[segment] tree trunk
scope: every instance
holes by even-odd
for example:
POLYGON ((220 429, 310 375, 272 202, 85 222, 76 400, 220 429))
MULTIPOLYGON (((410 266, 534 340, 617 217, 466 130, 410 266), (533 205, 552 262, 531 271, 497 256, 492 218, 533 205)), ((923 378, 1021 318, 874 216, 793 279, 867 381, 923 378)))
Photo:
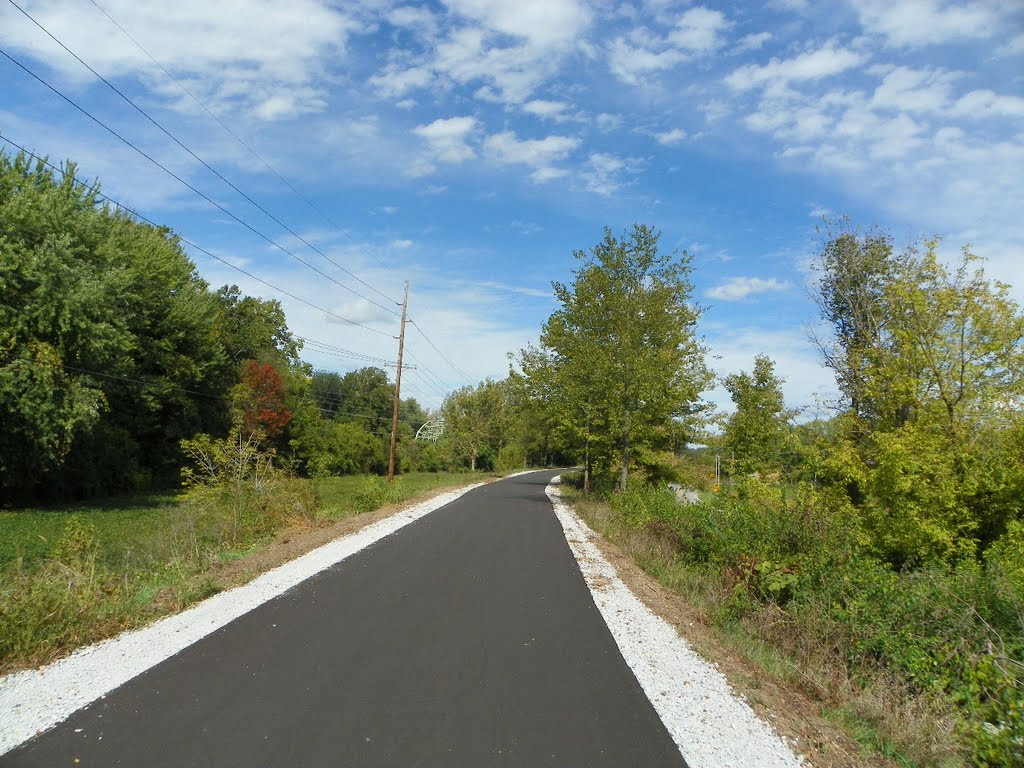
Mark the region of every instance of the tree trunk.
POLYGON ((623 436, 621 459, 622 464, 619 483, 620 490, 625 490, 628 482, 630 454, 630 414, 627 409, 625 413, 623 436))
POLYGON ((476 471, 476 455, 474 454, 471 458, 471 471, 476 471))
POLYGON ((585 451, 584 484, 584 492, 589 494, 591 487, 591 462, 589 444, 587 444, 585 451))

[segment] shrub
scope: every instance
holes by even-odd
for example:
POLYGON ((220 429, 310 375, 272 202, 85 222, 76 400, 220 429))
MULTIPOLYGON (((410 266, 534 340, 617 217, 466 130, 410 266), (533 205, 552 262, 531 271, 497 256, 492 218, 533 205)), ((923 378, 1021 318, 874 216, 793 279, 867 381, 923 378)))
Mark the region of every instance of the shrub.
POLYGON ((373 511, 383 506, 397 502, 401 499, 400 480, 396 478, 395 483, 390 483, 384 478, 377 476, 372 476, 365 479, 361 486, 355 493, 353 497, 353 502, 356 510, 361 513, 373 511))

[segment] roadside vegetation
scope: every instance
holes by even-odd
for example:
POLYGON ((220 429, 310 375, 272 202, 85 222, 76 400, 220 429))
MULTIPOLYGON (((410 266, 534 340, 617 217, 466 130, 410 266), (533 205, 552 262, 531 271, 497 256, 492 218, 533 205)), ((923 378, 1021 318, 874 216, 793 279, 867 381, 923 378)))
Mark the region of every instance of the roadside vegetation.
MULTIPOLYGON (((278 470, 260 469, 254 461, 241 478, 229 476, 196 483, 181 494, 125 496, 93 504, 0 511, 0 672, 45 663, 76 648, 180 610, 224 588, 225 567, 237 560, 240 565, 274 544, 294 540, 345 519, 442 490, 487 479, 487 474, 470 472, 408 473, 390 484, 376 475, 355 475, 309 479, 290 477, 278 470)), ((247 568, 241 580, 258 573, 247 568)), ((236 574, 225 582, 230 586, 239 581, 236 574)))
POLYGON ((763 668, 798 685, 865 745, 906 765, 1024 766, 1024 315, 1006 286, 986 278, 983 260, 965 248, 959 259, 940 258, 938 241, 923 241, 897 252, 889 235, 835 221, 822 233, 812 285, 824 330, 812 342, 836 377, 841 397, 810 414, 787 406, 770 355, 721 380, 736 406, 728 416, 714 413, 699 397, 715 382, 700 333, 689 255, 662 251, 657 231, 641 224, 579 252, 572 282, 553 284, 557 305, 534 345, 515 355, 508 377, 453 391, 433 415, 411 398, 401 402, 396 485, 384 482, 392 389, 386 370, 317 371, 300 359, 304 341, 290 332, 278 302, 243 296, 236 287, 209 288, 173 234, 103 204, 97 186, 75 179, 75 171, 0 153, 0 667, 36 663, 190 603, 218 589, 216 570, 287 535, 487 472, 505 473, 528 466, 579 464, 577 509, 663 583, 678 591, 763 668), (413 439, 419 425, 443 418, 445 435, 432 443, 413 439), (670 481, 700 493, 696 504, 681 505, 667 487, 670 481))
MULTIPOLYGON (((885 233, 860 233, 842 221, 826 232, 816 261, 818 302, 829 333, 815 340, 844 397, 823 417, 795 424, 798 411, 786 408, 771 358, 756 356, 752 369, 723 379, 736 409, 701 421, 692 389, 672 389, 681 382, 702 381, 703 368, 679 355, 688 345, 672 334, 651 332, 672 315, 648 300, 666 284, 662 262, 642 257, 647 232, 639 228, 621 241, 606 239, 577 273, 575 286, 555 290, 562 306, 545 325, 539 348, 523 352, 526 386, 548 409, 550 424, 587 467, 574 478, 576 507, 590 523, 667 586, 684 596, 736 649, 768 671, 800 687, 866 747, 908 766, 1024 766, 1024 317, 1005 286, 985 278, 982 260, 965 250, 951 267, 937 257, 937 242, 920 243, 898 254, 885 233), (632 332, 644 340, 645 356, 597 357, 598 381, 588 387, 589 349, 628 349, 632 332), (649 423, 639 420, 629 404, 649 401, 636 380, 658 388, 671 399, 649 423), (700 491, 698 503, 680 504, 666 480, 700 491)), ((674 300, 690 300, 684 285, 674 300)))

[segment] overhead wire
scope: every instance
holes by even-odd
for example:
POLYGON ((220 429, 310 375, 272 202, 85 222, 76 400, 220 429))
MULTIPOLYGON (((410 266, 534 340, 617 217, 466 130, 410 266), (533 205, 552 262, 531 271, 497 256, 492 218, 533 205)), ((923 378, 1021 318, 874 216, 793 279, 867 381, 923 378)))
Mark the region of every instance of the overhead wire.
POLYGON ((419 357, 413 352, 407 348, 406 351, 412 359, 416 361, 427 375, 427 376, 436 387, 441 390, 446 392, 458 387, 453 387, 443 380, 441 376, 425 365, 419 357))
POLYGON ((296 334, 291 334, 297 339, 314 346, 315 350, 324 354, 340 357, 347 357, 368 362, 376 362, 388 367, 395 367, 396 363, 386 359, 350 350, 325 342, 296 334))
MULTIPOLYGON (((180 240, 198 251, 231 267, 274 290, 327 314, 345 320, 327 310, 298 297, 230 263, 183 237, 177 234, 180 240)), ((320 349, 314 349, 321 353, 329 354, 334 353, 338 356, 346 355, 365 362, 376 362, 389 367, 395 367, 395 363, 385 359, 349 350, 318 340, 296 334, 292 334, 296 339, 326 348, 327 351, 320 349)), ((67 175, 65 170, 1 134, 0 139, 32 158, 63 175, 67 175)), ((144 222, 153 226, 157 225, 133 209, 101 193, 96 192, 97 198, 109 203, 144 222)), ((110 378, 123 379, 140 383, 150 383, 123 377, 64 366, 68 368, 110 378)), ((185 392, 209 398, 210 394, 178 387, 185 392)), ((417 371, 416 367, 403 365, 404 371, 417 371)), ((428 395, 419 390, 424 396, 428 395)), ((441 392, 442 398, 446 394, 441 392)))
POLYGON ((450 360, 427 335, 420 325, 413 319, 411 318, 407 321, 414 326, 420 334, 441 358, 445 362, 458 374, 467 382, 471 382, 472 378, 450 360))
POLYGON ((438 386, 420 372, 417 369, 415 372, 416 378, 443 400, 448 396, 448 392, 438 386))
MULTIPOLYGON (((351 242, 358 245, 348 232, 339 225, 318 206, 304 195, 283 176, 249 144, 240 137, 215 113, 211 110, 181 82, 160 62, 122 25, 116 20, 95 0, 89 1, 131 41, 172 81, 229 134, 241 146, 245 149, 285 185, 310 208, 351 242)), ((388 267, 372 250, 367 250, 370 256, 383 267, 388 267)), ((386 294, 380 294, 391 300, 386 294)), ((372 290, 376 289, 368 285, 372 290)))
MULTIPOLYGON (((387 336, 384 332, 363 325, 304 299, 263 279, 198 245, 182 235, 175 233, 176 238, 196 251, 229 267, 259 283, 279 293, 338 320, 387 336)), ((66 176, 65 170, 0 133, 0 140, 5 142, 50 168, 66 176)), ((155 227, 161 227, 140 213, 104 194, 95 192, 97 199, 103 200, 136 217, 141 221, 155 227)))
MULTIPOLYGON (((338 282, 276 242, 211 198, 138 147, 101 121, 19 61, 0 48, 0 54, 13 63, 128 146, 212 205, 267 242, 293 258, 334 282, 338 282)), ((346 322, 378 334, 396 338, 387 333, 350 319, 344 318, 346 322)))
MULTIPOLYGON (((148 386, 161 387, 166 390, 186 393, 197 397, 228 402, 237 402, 230 396, 204 392, 162 381, 148 380, 97 371, 78 366, 41 360, 20 355, 12 355, 7 358, 35 364, 58 368, 91 376, 148 386)), ((317 405, 315 410, 331 415, 342 415, 365 419, 384 420, 390 419, 389 415, 368 414, 322 408, 317 405)), ((314 397, 291 395, 290 399, 294 401, 320 403, 318 399, 314 397)), ((266 403, 262 401, 243 401, 243 403, 285 407, 287 403, 266 403)), ((405 421, 405 423, 411 424, 419 422, 405 421)))
MULTIPOLYGON (((118 88, 90 65, 13 0, 7 0, 11 4, 44 33, 154 126, 215 176, 282 228, 305 245, 358 282, 382 296, 397 306, 399 303, 339 264, 318 248, 309 242, 226 177, 180 140, 118 88)), ((369 298, 311 265, 285 249, 281 248, 293 258, 357 296, 392 314, 399 315, 396 311, 369 298)))

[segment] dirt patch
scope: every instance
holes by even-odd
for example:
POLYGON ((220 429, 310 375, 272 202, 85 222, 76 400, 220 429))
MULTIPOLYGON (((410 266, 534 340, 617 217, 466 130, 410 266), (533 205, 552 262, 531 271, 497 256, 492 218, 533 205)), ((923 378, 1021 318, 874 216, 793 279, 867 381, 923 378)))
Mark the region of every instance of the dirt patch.
POLYGON ((715 629, 707 624, 696 609, 644 571, 617 547, 596 533, 592 541, 598 547, 633 593, 652 611, 674 626, 706 659, 716 664, 729 681, 735 691, 745 697, 751 707, 816 768, 867 768, 871 766, 897 766, 894 762, 877 755, 865 756, 861 746, 836 726, 821 716, 821 704, 794 685, 768 676, 764 671, 731 650, 715 629))

